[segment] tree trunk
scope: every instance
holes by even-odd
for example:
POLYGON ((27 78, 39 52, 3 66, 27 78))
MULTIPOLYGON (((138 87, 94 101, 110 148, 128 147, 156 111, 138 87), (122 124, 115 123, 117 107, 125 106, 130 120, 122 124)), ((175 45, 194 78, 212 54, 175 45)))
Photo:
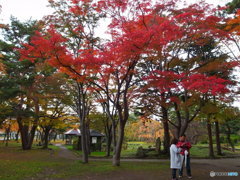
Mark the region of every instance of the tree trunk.
POLYGON ((81 137, 78 137, 77 144, 77 150, 83 151, 82 150, 81 137))
POLYGON ((43 143, 42 142, 43 138, 42 137, 42 133, 39 129, 38 133, 37 142, 43 143))
POLYGON ((106 142, 107 140, 106 149, 106 156, 109 157, 111 153, 111 149, 112 139, 112 133, 111 135, 112 131, 111 129, 113 128, 106 128, 105 132, 106 136, 106 142))
POLYGON ((217 155, 222 155, 221 149, 220 136, 219 125, 218 121, 215 121, 215 131, 216 141, 217 151, 217 155))
POLYGON ((44 134, 44 138, 43 149, 48 149, 49 139, 49 133, 51 129, 52 128, 45 128, 44 134))
POLYGON ((191 139, 192 143, 193 144, 197 144, 199 135, 195 135, 191 138, 192 140, 191 139))
POLYGON ((31 129, 29 138, 28 143, 28 149, 31 149, 32 148, 33 140, 34 142, 35 133, 37 128, 38 127, 34 125, 31 129))
POLYGON ((38 142, 39 140, 39 132, 37 131, 36 130, 37 134, 35 138, 35 142, 38 142))
MULTIPOLYGON (((40 132, 39 130, 40 134, 40 140, 42 146, 44 143, 44 132, 40 132)), ((43 129, 43 128, 42 127, 42 129, 43 129)))
POLYGON ((176 133, 176 138, 179 138, 180 137, 180 133, 182 124, 182 120, 178 105, 176 104, 178 103, 174 103, 174 108, 176 113, 177 121, 177 126, 174 128, 176 128, 176 132, 175 135, 176 133))
POLYGON ((91 142, 90 131, 89 124, 87 124, 86 127, 86 132, 87 146, 87 152, 89 156, 91 153, 91 148, 90 150, 91 142))
POLYGON ((34 102, 35 112, 35 116, 36 116, 33 122, 33 124, 30 131, 30 134, 29 131, 30 126, 28 125, 24 125, 23 126, 21 121, 17 124, 19 124, 20 122, 21 126, 19 126, 19 128, 21 133, 21 137, 24 137, 25 139, 24 141, 22 138, 23 146, 23 150, 30 150, 32 147, 33 142, 35 135, 36 130, 38 125, 39 118, 38 114, 39 116, 39 99, 37 97, 33 97, 35 98, 32 98, 34 102), (21 127, 23 127, 22 133, 21 131, 21 127))
POLYGON ((24 128, 20 130, 22 145, 22 149, 25 150, 29 150, 28 145, 28 140, 26 139, 28 139, 27 135, 28 131, 27 127, 24 127, 24 128))
POLYGON ((77 88, 78 96, 77 100, 78 99, 76 103, 77 111, 79 118, 80 122, 81 136, 82 156, 82 162, 84 163, 88 163, 88 147, 87 132, 86 121, 86 117, 88 113, 89 103, 88 105, 87 99, 87 95, 84 89, 84 84, 82 83, 78 83, 77 81, 77 88))
POLYGON ((23 118, 19 117, 16 119, 18 119, 18 123, 21 136, 22 145, 22 149, 25 150, 29 150, 31 149, 34 137, 36 128, 38 127, 34 126, 33 126, 30 133, 29 132, 29 126, 25 125, 22 124, 21 119, 23 118))
POLYGON ((169 126, 168 121, 168 113, 166 108, 162 106, 161 109, 162 107, 162 112, 163 116, 162 120, 164 131, 164 136, 163 147, 164 145, 163 152, 165 154, 169 154, 170 140, 169 126))
POLYGON ((84 163, 88 163, 88 146, 87 148, 88 144, 87 137, 86 127, 85 118, 81 118, 80 123, 81 121, 80 125, 81 131, 81 138, 82 154, 82 162, 84 163))
POLYGON ((108 103, 104 104, 102 104, 103 110, 107 115, 107 119, 105 125, 105 132, 107 136, 107 149, 106 156, 110 156, 111 150, 111 145, 113 145, 113 154, 115 154, 116 144, 116 130, 117 126, 116 117, 116 113, 114 109, 112 109, 112 113, 110 110, 109 99, 108 97, 108 103), (111 121, 111 124, 109 125, 108 121, 111 121))
POLYGON ((36 97, 33 98, 34 102, 35 112, 35 116, 36 116, 33 122, 33 124, 31 128, 30 133, 29 132, 30 126, 22 122, 22 118, 21 116, 17 116, 17 121, 18 123, 21 136, 22 144, 22 149, 25 150, 30 150, 32 147, 33 142, 35 135, 36 130, 38 125, 39 117, 39 99, 36 97))
POLYGON ((18 128, 17 134, 15 136, 15 141, 19 142, 18 141, 19 139, 19 134, 20 132, 18 128))
MULTIPOLYGON (((28 144, 29 139, 28 135, 29 131, 29 126, 23 123, 23 116, 22 118, 21 114, 17 113, 17 116, 16 117, 19 128, 19 130, 21 137, 22 149, 24 150, 28 150, 29 148, 28 144)), ((19 112, 23 111, 22 110, 23 99, 22 96, 20 102, 16 107, 17 112, 19 112)))
POLYGON ((116 133, 117 135, 116 131, 116 127, 115 120, 113 120, 112 123, 112 137, 113 149, 113 153, 114 155, 116 151, 117 141, 116 133))
POLYGON ((179 133, 179 137, 178 138, 183 135, 184 135, 188 127, 189 123, 188 124, 188 119, 185 119, 185 121, 182 126, 179 133))
POLYGON ((233 143, 231 139, 231 130, 229 125, 227 123, 226 127, 227 125, 227 131, 226 132, 228 144, 231 146, 233 152, 235 152, 235 148, 233 143))
POLYGON ((17 115, 17 120, 18 124, 21 137, 22 148, 23 150, 27 150, 29 148, 27 147, 28 141, 28 135, 27 137, 28 133, 28 126, 22 124, 22 117, 18 116, 17 115))
POLYGON ((124 137, 124 128, 125 124, 121 121, 120 120, 119 126, 118 135, 116 147, 113 157, 113 166, 120 166, 120 161, 122 146, 123 141, 124 137))
POLYGON ((111 153, 111 147, 112 141, 112 137, 111 134, 108 138, 107 136, 107 142, 106 153, 106 157, 110 157, 111 153))
POLYGON ((155 143, 156 149, 156 151, 158 155, 160 155, 161 149, 161 140, 159 136, 156 140, 156 145, 155 143))
POLYGON ((54 136, 54 143, 56 140, 58 135, 57 131, 54 136))
POLYGON ((82 159, 83 163, 88 163, 88 156, 87 143, 86 128, 86 123, 85 125, 84 120, 81 120, 82 124, 81 122, 81 137, 82 153, 82 159))
POLYGON ((12 128, 9 127, 7 128, 6 129, 6 141, 5 145, 7 148, 9 140, 10 130, 12 128))
POLYGON ((210 158, 214 158, 214 151, 213 147, 212 132, 210 118, 210 117, 209 115, 207 122, 208 137, 209 139, 208 144, 209 142, 209 156, 210 158))

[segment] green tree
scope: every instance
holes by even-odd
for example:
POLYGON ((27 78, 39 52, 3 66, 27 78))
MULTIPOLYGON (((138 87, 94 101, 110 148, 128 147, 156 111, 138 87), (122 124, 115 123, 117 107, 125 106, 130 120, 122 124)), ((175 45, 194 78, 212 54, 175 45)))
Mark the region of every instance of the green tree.
POLYGON ((240 122, 239 118, 240 116, 240 112, 239 108, 236 107, 226 106, 227 105, 223 106, 218 116, 218 118, 222 120, 221 130, 225 135, 226 133, 226 139, 228 143, 231 147, 232 151, 235 151, 234 143, 232 139, 231 140, 231 135, 236 134, 238 134, 240 130, 240 122))
POLYGON ((34 33, 38 28, 36 21, 30 21, 23 23, 12 17, 10 25, 4 25, 2 31, 3 36, 3 40, 0 41, 0 48, 2 56, 2 62, 4 65, 6 73, 1 76, 1 89, 0 87, 1 102, 4 106, 11 110, 11 114, 6 115, 10 117, 15 117, 19 125, 21 135, 22 139, 22 149, 31 149, 31 147, 37 125, 38 118, 36 114, 38 113, 38 107, 33 105, 36 100, 30 98, 28 95, 31 94, 31 87, 34 83, 36 73, 34 64, 29 61, 19 61, 19 55, 16 48, 20 48, 22 43, 28 42, 29 39, 34 33))
POLYGON ((232 1, 226 4, 228 6, 227 11, 229 13, 235 13, 240 7, 240 0, 232 0, 232 1))
POLYGON ((70 106, 72 105, 71 96, 68 92, 64 87, 65 84, 67 79, 66 78, 64 74, 56 72, 52 73, 52 68, 47 65, 48 64, 42 64, 45 66, 41 67, 45 69, 46 70, 41 70, 41 72, 50 73, 50 75, 45 77, 41 83, 37 84, 41 87, 37 87, 41 90, 41 95, 39 101, 40 110, 39 115, 40 119, 39 120, 39 125, 41 128, 43 132, 43 148, 47 150, 48 146, 50 132, 57 131, 57 128, 62 129, 65 127, 67 127, 68 121, 71 121, 70 116, 71 111, 70 110, 70 106))
MULTIPOLYGON (((65 1, 59 0, 57 1, 49 1, 50 5, 54 10, 54 16, 49 16, 45 18, 46 26, 51 25, 61 34, 61 36, 67 39, 65 42, 65 47, 70 51, 73 58, 80 60, 84 53, 89 52, 93 54, 96 47, 98 47, 99 38, 96 37, 95 33, 99 20, 103 17, 103 13, 97 10, 95 2, 91 0, 89 1, 80 0, 78 1, 65 1)), ((74 105, 73 109, 77 114, 79 118, 80 125, 81 131, 81 139, 83 155, 82 157, 84 163, 88 163, 88 155, 90 151, 88 147, 88 137, 87 133, 89 130, 87 124, 87 117, 90 111, 91 101, 91 93, 89 90, 90 85, 87 78, 88 75, 87 66, 80 66, 81 62, 78 67, 69 66, 65 66, 65 59, 61 59, 60 55, 58 55, 58 62, 62 67, 62 71, 67 74, 73 79, 71 87, 75 90, 73 101, 74 105), (71 77, 74 73, 74 77, 71 77)))

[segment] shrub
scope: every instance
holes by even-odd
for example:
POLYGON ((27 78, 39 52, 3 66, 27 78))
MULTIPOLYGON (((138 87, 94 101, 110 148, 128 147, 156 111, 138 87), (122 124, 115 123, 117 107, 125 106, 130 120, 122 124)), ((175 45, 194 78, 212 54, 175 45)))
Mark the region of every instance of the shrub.
POLYGON ((146 153, 145 153, 143 148, 141 145, 137 150, 136 157, 141 158, 142 158, 146 157, 146 153))

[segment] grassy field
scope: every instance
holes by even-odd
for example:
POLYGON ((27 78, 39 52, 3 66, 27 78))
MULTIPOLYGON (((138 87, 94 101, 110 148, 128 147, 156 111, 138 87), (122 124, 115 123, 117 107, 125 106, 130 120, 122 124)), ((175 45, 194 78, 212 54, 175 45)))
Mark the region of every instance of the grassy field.
MULTIPOLYGON (((192 157, 201 158, 208 158, 209 149, 207 144, 196 144, 198 145, 194 145, 191 149, 191 155, 192 157)), ((231 157, 237 155, 239 155, 240 157, 240 150, 235 150, 237 151, 233 152, 229 150, 222 149, 223 156, 220 156, 216 155, 217 153, 216 145, 214 143, 214 152, 216 157, 231 157)))
POLYGON ((34 146, 32 150, 29 150, 25 151, 21 150, 21 145, 18 143, 9 143, 9 144, 8 148, 2 145, 4 144, 0 143, 0 179, 14 180, 17 179, 23 179, 32 175, 37 174, 44 170, 47 167, 54 167, 58 165, 58 163, 54 161, 51 161, 51 159, 47 160, 50 156, 54 156, 54 152, 50 150, 46 150, 40 149, 34 146))
MULTIPOLYGON (((123 149, 121 155, 125 158, 135 158, 138 147, 142 146, 144 148, 148 148, 149 146, 153 147, 153 144, 142 142, 128 142, 127 149, 123 149)), ((193 145, 191 149, 191 156, 194 158, 208 158, 208 144, 195 144, 197 145, 193 145)), ((214 149, 216 157, 230 157, 238 155, 240 156, 240 153, 239 146, 236 146, 237 151, 233 152, 229 150, 224 150, 222 149, 223 156, 217 156, 216 153, 217 155, 216 145, 214 145, 214 149)), ((169 158, 164 155, 159 155, 154 151, 152 151, 147 153, 147 157, 145 158, 169 158)), ((104 152, 91 152, 91 155, 89 156, 96 157, 103 157, 107 154, 104 152)), ((76 154, 81 155, 82 152, 81 151, 73 150, 73 149, 72 145, 66 145, 66 147, 70 150, 75 152, 76 154)), ((223 144, 223 146, 227 146, 225 145, 223 144)))
MULTIPOLYGON (((117 179, 121 176, 121 179, 134 179, 143 180, 141 179, 155 180, 157 176, 160 179, 169 179, 170 173, 169 164, 169 160, 165 160, 156 162, 139 162, 135 161, 129 162, 121 162, 121 167, 113 167, 111 161, 90 161, 89 164, 84 164, 79 160, 69 159, 59 155, 62 155, 62 150, 58 147, 50 145, 48 150, 43 150, 37 146, 33 146, 33 149, 25 151, 21 149, 21 143, 10 142, 8 147, 5 147, 3 143, 0 142, 0 180, 24 180, 61 179, 97 179, 95 180, 117 179)), ((213 166, 204 164, 193 164, 193 170, 194 174, 200 174, 194 179, 198 180, 207 179, 209 176, 209 169, 213 169, 213 166)), ((192 152, 202 156, 206 155, 207 151, 207 147, 205 145, 193 146, 192 152)), ((133 155, 137 147, 135 144, 136 148, 132 148, 127 151, 123 151, 126 155, 132 153, 133 155)), ((95 152, 91 155, 104 157, 105 153, 103 152, 95 152)), ((219 171, 222 169, 215 167, 215 170, 219 171)), ((71 150, 71 145, 67 147, 71 150)), ((138 143, 142 145, 144 143, 138 143)))
POLYGON ((1 142, 0 144, 0 180, 5 180, 38 179, 47 178, 53 179, 57 178, 63 179, 71 177, 77 177, 86 176, 89 174, 100 174, 102 175, 115 172, 132 171, 134 172, 141 171, 149 172, 154 171, 164 171, 169 168, 169 163, 162 163, 158 162, 154 163, 144 162, 122 162, 120 167, 113 167, 111 162, 99 161, 101 162, 91 162, 88 164, 83 164, 78 160, 69 160, 63 159, 58 157, 59 148, 54 146, 50 146, 51 150, 43 150, 36 146, 34 146, 32 150, 22 151, 20 143, 9 143, 9 147, 5 147, 1 142))

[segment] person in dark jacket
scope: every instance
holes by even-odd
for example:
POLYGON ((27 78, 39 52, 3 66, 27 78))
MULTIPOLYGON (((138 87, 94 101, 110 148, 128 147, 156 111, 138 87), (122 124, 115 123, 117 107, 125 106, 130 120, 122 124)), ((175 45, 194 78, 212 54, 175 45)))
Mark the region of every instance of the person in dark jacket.
POLYGON ((182 160, 183 164, 182 162, 182 167, 179 171, 179 178, 183 177, 183 167, 185 163, 188 178, 191 179, 192 177, 191 173, 190 158, 190 148, 192 147, 190 142, 186 141, 186 135, 182 135, 182 137, 181 135, 177 144, 177 147, 181 148, 181 152, 180 153, 182 160))

